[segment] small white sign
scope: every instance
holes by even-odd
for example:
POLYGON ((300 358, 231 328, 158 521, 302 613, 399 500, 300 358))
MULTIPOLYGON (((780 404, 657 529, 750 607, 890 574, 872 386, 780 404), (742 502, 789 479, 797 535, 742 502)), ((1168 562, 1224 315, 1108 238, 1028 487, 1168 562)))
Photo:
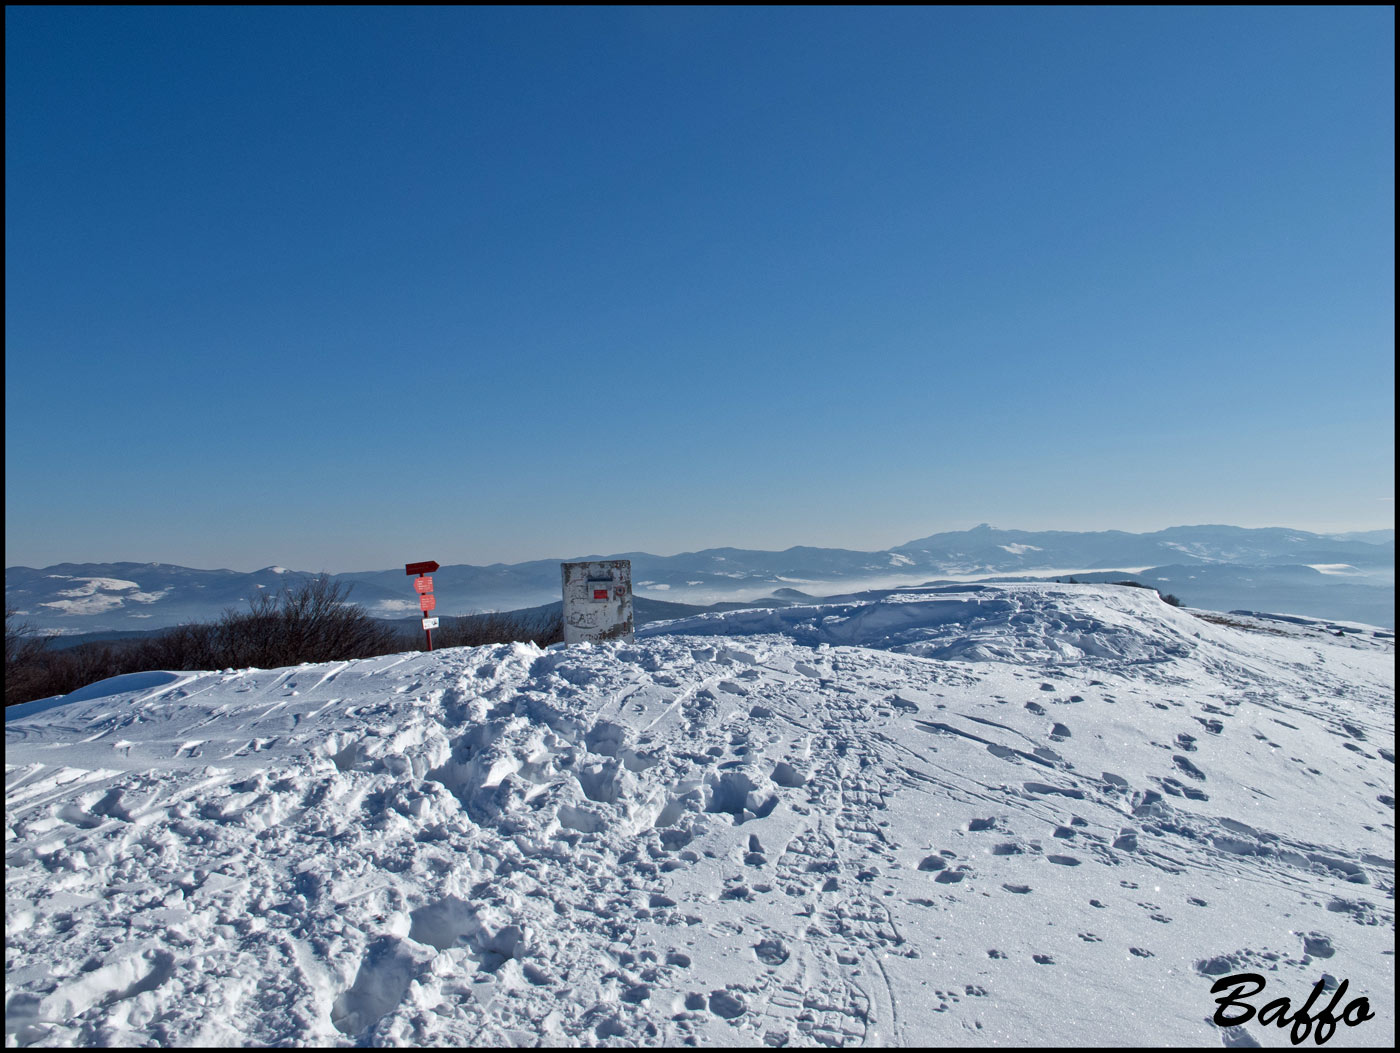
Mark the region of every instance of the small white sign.
POLYGON ((422 619, 423 629, 428 630, 438 628, 439 620, 437 617, 426 617, 422 619))

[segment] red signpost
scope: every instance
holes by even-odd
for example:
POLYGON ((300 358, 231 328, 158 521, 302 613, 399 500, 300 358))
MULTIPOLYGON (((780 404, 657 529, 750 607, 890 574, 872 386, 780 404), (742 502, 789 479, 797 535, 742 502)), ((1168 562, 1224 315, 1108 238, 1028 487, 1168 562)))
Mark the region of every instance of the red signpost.
MULTIPOLYGON (((439 565, 435 560, 406 564, 406 573, 411 576, 416 575, 414 587, 420 598, 420 607, 425 615, 436 608, 436 598, 432 595, 433 585, 430 574, 439 569, 439 565)), ((430 622, 436 625, 437 619, 424 617, 423 622, 427 640, 427 650, 431 653, 432 647, 430 622)))

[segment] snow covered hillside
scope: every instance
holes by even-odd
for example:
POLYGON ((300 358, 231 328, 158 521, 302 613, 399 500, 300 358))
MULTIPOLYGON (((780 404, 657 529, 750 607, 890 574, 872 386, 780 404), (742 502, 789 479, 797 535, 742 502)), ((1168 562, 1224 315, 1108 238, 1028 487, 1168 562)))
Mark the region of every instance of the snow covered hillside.
MULTIPOLYGON (((630 558, 637 596, 704 606, 722 602, 763 605, 796 591, 810 599, 869 588, 1028 575, 1044 580, 1072 576, 1081 581, 1117 581, 1134 577, 1193 606, 1224 610, 1244 608, 1394 626, 1394 531, 1328 536, 1290 529, 1217 526, 1175 527, 1153 533, 998 531, 984 524, 972 530, 937 534, 877 553, 799 546, 781 552, 720 548, 662 556, 641 552, 574 554, 569 559, 630 558)), ((244 609, 257 597, 297 587, 316 575, 275 565, 248 574, 225 570, 199 570, 169 564, 124 562, 5 568, 6 601, 31 625, 65 635, 155 629, 218 618, 227 608, 244 609)), ((559 558, 483 566, 445 563, 434 576, 440 614, 463 614, 478 610, 506 611, 560 602, 559 558)), ((352 587, 351 599, 377 618, 394 619, 417 615, 417 600, 399 567, 333 575, 334 582, 352 587)))
POLYGON ((1268 981, 1253 1007, 1283 996, 1299 1006, 1320 979, 1349 986, 1335 1013, 1364 996, 1375 1018, 1335 1030, 1333 1046, 1394 1044, 1394 636, 1251 617, 1223 626, 1167 606, 1148 590, 1109 586, 1009 585, 889 592, 860 602, 712 615, 650 627, 634 643, 545 651, 517 644, 272 670, 136 674, 6 712, 6 1044, 699 1044, 846 1045, 1290 1044, 1279 1026, 1214 1027, 1213 981, 1251 971, 1268 981))

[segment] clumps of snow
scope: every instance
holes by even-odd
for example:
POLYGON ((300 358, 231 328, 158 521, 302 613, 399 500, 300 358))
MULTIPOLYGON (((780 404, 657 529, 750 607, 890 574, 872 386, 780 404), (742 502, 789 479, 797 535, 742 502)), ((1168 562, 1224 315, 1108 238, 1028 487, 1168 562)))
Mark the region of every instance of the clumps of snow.
POLYGON ((1028 552, 1033 552, 1044 551, 1041 547, 1026 544, 1016 543, 996 546, 1013 555, 1023 555, 1028 552))
MULTIPOLYGON (((932 1045, 959 1033, 1013 1043, 1134 1044, 1149 1013, 1154 1040, 1187 1046, 1219 1043, 1207 978, 1244 968, 1268 973, 1270 997, 1306 998, 1320 961, 1378 1004, 1393 983, 1393 759, 1393 640, 1337 638, 1283 622, 1276 633, 1207 623, 1136 588, 1048 585, 906 590, 857 602, 686 619, 626 642, 546 650, 518 643, 277 669, 164 674, 103 685, 6 717, 7 1043, 15 1045, 932 1045), (1064 1012, 1065 984, 1120 992, 1114 1007, 1064 1012)), ((1394 1021, 1382 1014, 1350 1037, 1392 1046, 1394 1021)))

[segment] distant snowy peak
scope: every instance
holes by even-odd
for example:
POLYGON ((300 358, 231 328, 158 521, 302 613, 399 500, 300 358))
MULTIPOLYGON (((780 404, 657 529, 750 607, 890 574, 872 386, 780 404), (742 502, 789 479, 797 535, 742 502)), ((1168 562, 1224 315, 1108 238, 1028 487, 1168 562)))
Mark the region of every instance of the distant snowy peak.
POLYGON ((1063 568, 1102 569, 1136 567, 1189 562, 1259 566, 1283 564, 1348 564, 1360 568, 1394 567, 1393 537, 1341 538, 1282 528, 1243 528, 1219 525, 1175 527, 1152 533, 1134 534, 1118 531, 1088 532, 998 530, 984 524, 972 530, 938 534, 908 542, 891 550, 911 556, 916 565, 947 573, 966 566, 988 567, 991 572, 1014 569, 1063 568))

